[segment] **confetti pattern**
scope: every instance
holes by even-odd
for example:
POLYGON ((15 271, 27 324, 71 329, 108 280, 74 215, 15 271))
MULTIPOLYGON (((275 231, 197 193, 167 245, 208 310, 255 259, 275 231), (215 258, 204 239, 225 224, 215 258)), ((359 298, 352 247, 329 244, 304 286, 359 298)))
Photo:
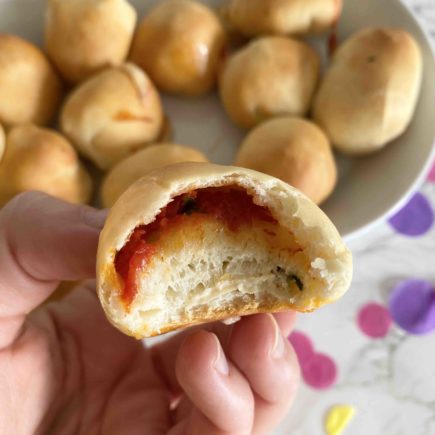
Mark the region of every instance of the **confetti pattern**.
POLYGON ((385 337, 389 332, 392 322, 390 314, 387 308, 380 304, 376 303, 368 303, 359 310, 357 319, 358 325, 363 333, 369 337, 377 339, 385 337))
POLYGON ((392 317, 396 324, 409 333, 414 334, 425 334, 435 330, 435 290, 432 283, 424 280, 414 279, 410 279, 399 283, 392 291, 389 304, 392 317))
POLYGON ((427 198, 422 193, 417 193, 412 198, 407 205, 389 220, 390 225, 399 233, 410 237, 420 236, 428 232, 434 223, 434 212, 427 198))

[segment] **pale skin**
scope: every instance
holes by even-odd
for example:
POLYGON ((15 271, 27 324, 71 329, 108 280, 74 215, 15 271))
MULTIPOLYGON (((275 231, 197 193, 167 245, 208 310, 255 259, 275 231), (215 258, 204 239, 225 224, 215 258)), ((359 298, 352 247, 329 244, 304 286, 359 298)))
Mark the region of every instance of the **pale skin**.
POLYGON ((295 320, 295 313, 261 314, 245 317, 231 327, 219 323, 188 329, 165 342, 150 348, 118 331, 106 320, 96 295, 94 281, 86 281, 59 301, 44 303, 62 280, 86 280, 95 278, 95 260, 99 234, 106 215, 89 207, 74 206, 38 193, 25 193, 0 210, 0 434, 103 434, 107 435, 166 434, 172 435, 219 434, 232 435, 267 434, 277 426, 289 410, 298 385, 299 370, 294 352, 287 339, 295 320), (174 410, 176 399, 181 400, 174 410))

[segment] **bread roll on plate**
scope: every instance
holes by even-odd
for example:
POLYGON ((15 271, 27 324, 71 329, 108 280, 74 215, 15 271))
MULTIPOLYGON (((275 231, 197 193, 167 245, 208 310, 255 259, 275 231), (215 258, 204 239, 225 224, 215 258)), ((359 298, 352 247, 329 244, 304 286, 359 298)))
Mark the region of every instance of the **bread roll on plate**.
POLYGON ((62 84, 57 74, 42 51, 34 45, 17 36, 0 33, 0 122, 6 127, 27 123, 34 123, 40 125, 46 125, 51 121, 59 105, 62 95, 62 84))
POLYGON ((264 37, 253 41, 227 59, 219 80, 220 97, 227 112, 233 121, 242 128, 250 128, 259 123, 274 116, 287 115, 302 116, 308 111, 318 78, 320 60, 316 52, 306 43, 289 38, 277 37, 264 37))
POLYGON ((110 66, 118 65, 125 61, 128 54, 135 27, 137 15, 135 10, 127 0, 48 0, 45 25, 45 45, 49 55, 65 80, 71 83, 76 83, 85 79, 97 71, 110 66))
POLYGON ((103 181, 101 189, 101 197, 104 208, 111 208, 121 194, 132 184, 140 178, 153 170, 172 164, 184 162, 207 162, 205 155, 196 149, 180 145, 167 143, 152 145, 129 156, 112 168, 103 181))
POLYGON ((342 0, 229 0, 226 12, 225 14, 233 27, 241 33, 247 36, 255 36, 267 34, 302 34, 322 32, 335 24, 339 17, 342 7, 342 0))
POLYGON ((76 151, 64 137, 52 130, 35 126, 29 124, 13 128, 7 135, 6 144, 4 154, 0 161, 0 206, 2 206, 16 195, 24 191, 35 190, 41 191, 73 203, 88 203, 92 192, 92 182, 90 177, 79 161, 76 151))
POLYGON ((247 169, 214 165, 209 163, 180 163, 154 171, 136 182, 121 196, 111 210, 100 237, 97 258, 97 291, 103 307, 110 321, 122 331, 138 338, 153 336, 185 326, 260 312, 268 312, 292 309, 304 312, 313 310, 340 297, 349 288, 352 272, 351 254, 342 241, 335 227, 321 210, 303 194, 278 179, 247 169))
POLYGON ((371 28, 360 31, 345 41, 337 50, 315 98, 313 109, 313 118, 326 132, 337 149, 348 154, 367 154, 381 148, 404 132, 412 118, 419 95, 422 76, 422 58, 420 50, 413 36, 401 29, 389 28, 371 28))
POLYGON ((190 0, 165 0, 156 5, 144 18, 139 27, 133 43, 131 57, 133 61, 145 70, 160 89, 166 92, 187 96, 195 96, 203 94, 211 90, 216 82, 218 64, 223 53, 226 41, 224 28, 215 13, 202 3, 190 0))
POLYGON ((163 111, 161 101, 157 91, 152 82, 144 72, 133 64, 128 63, 118 67, 108 68, 79 85, 69 96, 62 110, 60 122, 62 131, 66 135, 82 154, 90 159, 99 167, 105 171, 128 155, 156 140, 160 134, 163 123, 163 111))
POLYGON ((337 176, 336 165, 329 140, 320 128, 312 122, 299 118, 283 117, 266 121, 250 131, 242 143, 235 160, 235 165, 253 169, 277 177, 302 191, 317 204, 325 200, 331 193, 336 184, 337 176))

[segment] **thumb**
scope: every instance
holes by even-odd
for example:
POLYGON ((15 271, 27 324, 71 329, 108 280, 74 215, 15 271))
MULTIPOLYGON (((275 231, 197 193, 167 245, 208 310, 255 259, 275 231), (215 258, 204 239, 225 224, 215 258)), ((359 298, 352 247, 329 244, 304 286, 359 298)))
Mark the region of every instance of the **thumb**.
POLYGON ((0 213, 0 322, 14 318, 14 324, 19 324, 18 318, 22 317, 35 308, 51 294, 61 280, 79 280, 95 277, 95 264, 99 233, 104 223, 106 212, 97 210, 90 207, 70 204, 41 193, 29 192, 18 196, 3 208, 0 213))

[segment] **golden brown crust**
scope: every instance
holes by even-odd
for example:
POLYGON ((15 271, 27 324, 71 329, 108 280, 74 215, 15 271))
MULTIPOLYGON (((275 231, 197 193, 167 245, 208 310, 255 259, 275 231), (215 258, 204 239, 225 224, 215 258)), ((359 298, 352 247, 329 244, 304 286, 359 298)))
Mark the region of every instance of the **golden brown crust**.
POLYGON ((60 102, 62 94, 62 84, 56 73, 41 50, 34 45, 16 36, 5 34, 0 34, 0 122, 9 127, 20 124, 32 122, 41 125, 48 124, 52 119, 60 102))
MULTIPOLYGON (((291 308, 300 311, 310 311, 341 296, 348 289, 352 273, 352 261, 350 253, 343 243, 335 227, 317 206, 300 192, 287 184, 270 176, 246 169, 202 163, 181 163, 162 168, 147 175, 131 186, 118 200, 110 212, 100 238, 97 259, 97 290, 103 307, 111 322, 126 333, 136 336, 143 336, 146 325, 141 324, 133 326, 124 320, 125 312, 119 300, 121 283, 117 276, 114 265, 115 253, 123 247, 134 229, 139 225, 145 225, 153 221, 160 210, 168 204, 172 198, 185 192, 206 187, 236 185, 247 190, 253 197, 256 204, 267 207, 281 226, 289 229, 311 262, 311 270, 324 284, 321 294, 311 294, 309 290, 302 292, 292 304, 266 303, 254 306, 244 305, 243 309, 239 306, 222 307, 222 310, 198 313, 182 322, 182 326, 195 323, 259 311, 280 310, 291 308)), ((161 333, 160 331, 174 329, 175 325, 160 325, 154 332, 147 329, 146 335, 161 333)))
POLYGON ((101 198, 104 207, 108 208, 112 207, 121 194, 132 184, 140 178, 153 170, 172 164, 184 162, 206 162, 208 161, 204 154, 193 148, 175 144, 161 144, 152 145, 129 156, 114 166, 104 179, 101 188, 101 198))
POLYGON ((65 80, 71 83, 78 83, 97 71, 109 66, 119 65, 126 59, 132 39, 136 21, 136 11, 126 0, 98 0, 88 1, 66 0, 48 0, 45 27, 45 44, 48 53, 65 80))
POLYGON ((159 94, 151 81, 145 73, 133 64, 128 63, 118 67, 110 68, 92 77, 77 87, 68 98, 62 110, 60 123, 61 129, 82 154, 94 161, 101 169, 106 170, 126 156, 156 140, 160 133, 163 122, 163 110, 159 94))
POLYGON ((318 78, 320 61, 316 52, 306 43, 288 38, 274 36, 260 38, 255 40, 231 56, 226 62, 222 73, 219 79, 219 91, 222 102, 227 112, 233 121, 242 128, 250 128, 267 119, 277 116, 292 115, 296 116, 303 115, 308 111, 318 78))
POLYGON ((328 138, 314 123, 300 118, 282 117, 267 121, 254 128, 244 139, 236 157, 235 165, 252 169, 274 176, 290 184, 303 192, 317 204, 325 200, 330 194, 335 186, 337 178, 337 172, 334 158, 328 138))
POLYGON ((1 124, 0 125, 0 164, 1 162, 5 148, 5 140, 6 140, 5 136, 5 132, 1 124))
POLYGON ((222 25, 214 12, 201 3, 189 0, 169 0, 159 4, 146 15, 139 27, 132 48, 131 59, 146 71, 159 88, 167 92, 183 95, 192 96, 203 94, 211 90, 215 83, 217 67, 225 45, 225 33, 222 25))
POLYGON ((233 27, 246 36, 253 36, 274 34, 279 35, 309 34, 322 32, 334 25, 340 16, 342 8, 342 0, 271 0, 267 1, 261 0, 229 0, 227 15, 233 27))
POLYGON ((402 133, 408 125, 413 115, 420 88, 422 72, 422 60, 420 50, 414 38, 404 30, 391 28, 369 28, 354 34, 338 48, 320 86, 313 105, 313 118, 326 132, 334 146, 341 151, 350 154, 366 154, 379 149, 402 133))
POLYGON ((33 190, 39 190, 70 202, 77 203, 88 203, 92 192, 92 182, 90 176, 82 166, 74 149, 67 140, 57 133, 51 130, 30 125, 24 125, 12 129, 7 136, 5 152, 0 164, 0 207, 14 196, 24 191, 33 190))

